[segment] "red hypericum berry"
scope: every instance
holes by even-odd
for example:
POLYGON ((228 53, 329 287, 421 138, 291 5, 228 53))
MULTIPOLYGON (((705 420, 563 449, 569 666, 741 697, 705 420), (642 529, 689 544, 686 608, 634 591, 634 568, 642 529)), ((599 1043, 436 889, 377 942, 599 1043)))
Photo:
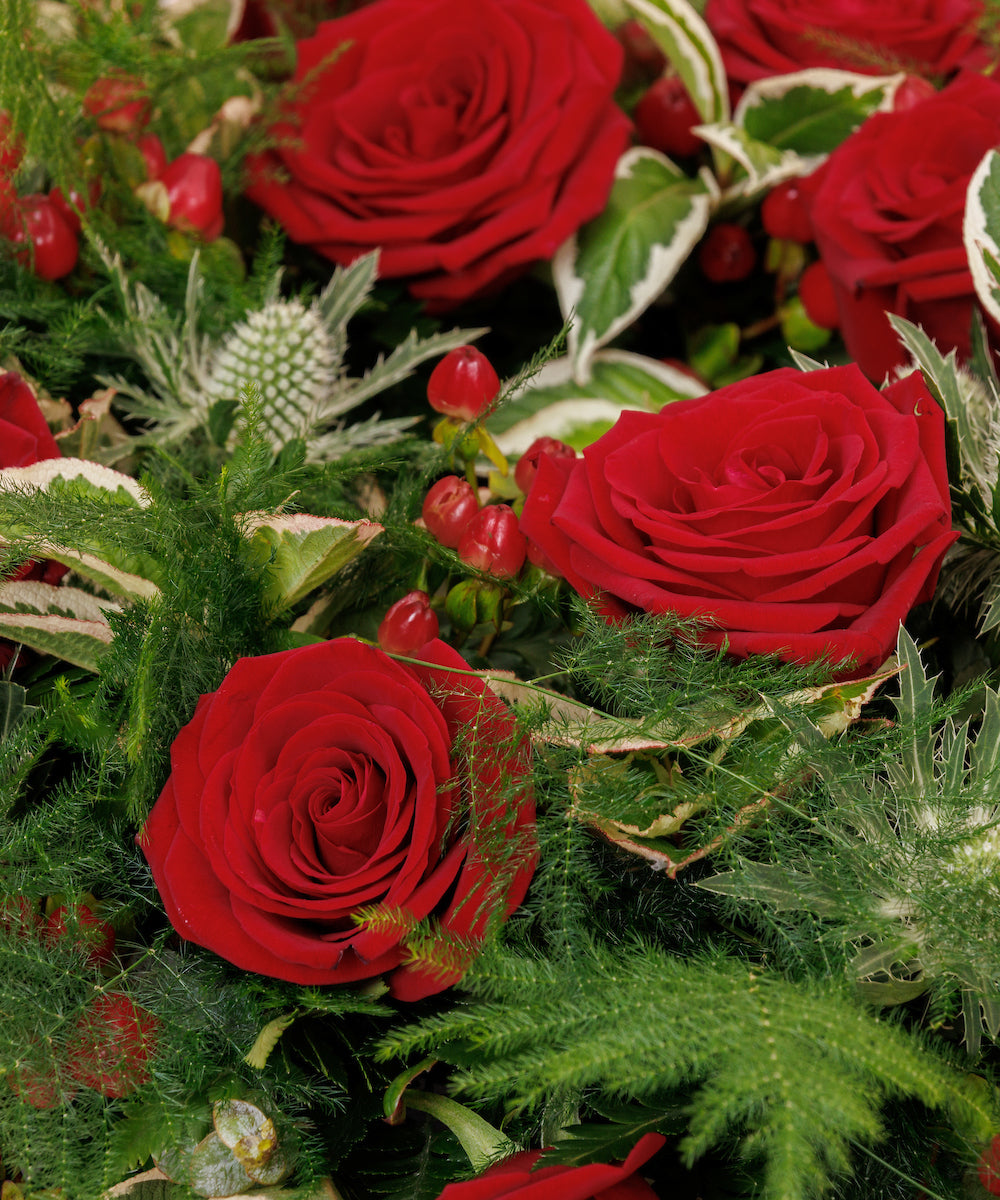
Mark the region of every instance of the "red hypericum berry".
POLYGON ((481 509, 464 532, 457 547, 458 556, 470 566, 498 578, 514 578, 520 571, 526 558, 527 542, 519 527, 517 516, 507 504, 497 504, 481 509))
POLYGON ((96 1091, 106 1097, 119 1099, 149 1080, 149 1062, 153 1055, 159 1023, 156 1017, 120 993, 108 993, 98 997, 76 1022, 67 1044, 68 1072, 75 1081, 96 1091))
POLYGON ((100 182, 94 181, 85 192, 75 187, 71 189, 67 196, 60 187, 53 187, 48 194, 49 199, 74 233, 78 234, 82 228, 80 214, 89 210, 99 199, 101 191, 100 182))
POLYGON ((148 133, 137 138, 135 144, 141 153, 145 163, 147 175, 147 181, 155 181, 161 177, 168 164, 167 155, 160 139, 156 134, 148 133))
POLYGON ((10 1090, 24 1102, 38 1109, 51 1109, 59 1103, 61 1098, 54 1076, 44 1075, 25 1065, 14 1069, 6 1078, 10 1090))
POLYGON ((0 174, 9 175, 15 171, 22 161, 24 150, 24 142, 20 134, 14 130, 9 113, 4 110, 0 110, 0 174))
POLYGON ((833 330, 838 328, 840 323, 839 311, 833 286, 829 273, 822 261, 816 261, 808 266, 801 275, 798 286, 799 297, 810 321, 821 328, 833 330))
POLYGON ((764 229, 769 237, 804 244, 812 242, 814 238, 808 207, 803 194, 800 179, 790 179, 776 185, 764 198, 761 208, 761 217, 764 229))
POLYGON ((705 277, 715 283, 735 282, 745 279, 753 270, 756 263, 756 254, 749 235, 741 225, 722 221, 712 227, 699 247, 698 262, 705 277))
POLYGON ((43 921, 36 903, 21 896, 12 896, 0 900, 0 928, 17 936, 26 936, 39 929, 43 921))
POLYGON ((427 396, 430 405, 435 411, 459 421, 466 422, 477 420, 497 396, 500 388, 499 377, 487 358, 475 346, 463 345, 450 352, 434 368, 427 385, 427 396))
POLYGON ((456 548, 462 535, 479 510, 478 497, 468 481, 454 475, 449 475, 436 482, 428 491, 423 502, 421 515, 428 530, 440 544, 452 549, 456 548))
POLYGON ((637 19, 628 19, 615 28, 615 35, 625 51, 625 62, 622 75, 627 78, 652 78, 660 74, 666 66, 666 57, 644 26, 637 19))
POLYGON ((527 494, 536 475, 541 456, 546 454, 554 458, 576 458, 576 451, 561 440, 549 437, 536 438, 518 460, 514 472, 514 479, 521 491, 527 494))
POLYGON ((49 197, 41 194, 32 194, 17 199, 18 226, 11 235, 13 243, 23 245, 30 241, 33 252, 24 255, 24 261, 30 264, 35 274, 45 280, 56 280, 68 274, 75 266, 78 256, 78 243, 76 235, 59 210, 49 197))
POLYGON ((700 124, 702 119, 683 83, 677 75, 663 76, 652 84, 639 101, 633 113, 633 118, 640 142, 670 156, 688 157, 697 153, 705 145, 700 136, 692 132, 692 126, 700 124))
POLYGON ((981 1155, 978 1167, 978 1177, 984 1189, 992 1195, 1000 1196, 1000 1135, 996 1135, 992 1140, 990 1144, 981 1155))
POLYGON ((893 111, 898 112, 908 110, 937 94, 936 89, 928 80, 920 76, 908 75, 895 91, 893 98, 893 111))
POLYGON ((86 954, 87 961, 93 965, 100 965, 108 962, 114 957, 115 935, 113 928, 94 914, 88 906, 80 904, 75 910, 75 915, 65 906, 59 906, 47 918, 44 937, 52 943, 68 938, 75 940, 86 954))
POLYGON ((378 628, 377 639, 381 648, 390 653, 409 655, 416 652, 430 641, 438 637, 439 625, 437 616, 431 607, 429 595, 421 590, 413 590, 390 607, 378 628))
POLYGON ((82 106, 85 112, 96 120, 98 127, 106 131, 129 135, 136 135, 148 124, 151 113, 151 103, 147 87, 143 81, 137 77, 123 73, 99 78, 89 87, 82 100, 82 106))
POLYGON ((160 174, 160 180, 166 188, 169 202, 168 224, 184 232, 200 234, 209 241, 218 236, 222 227, 222 185, 220 168, 215 160, 200 154, 184 153, 169 163, 160 174))

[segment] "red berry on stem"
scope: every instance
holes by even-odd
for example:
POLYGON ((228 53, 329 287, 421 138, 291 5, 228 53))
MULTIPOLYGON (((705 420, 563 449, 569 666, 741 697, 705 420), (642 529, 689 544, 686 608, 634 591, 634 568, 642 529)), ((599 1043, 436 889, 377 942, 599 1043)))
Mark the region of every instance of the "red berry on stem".
POLYGON ((390 607, 378 628, 377 639, 381 648, 391 653, 408 655, 414 653, 439 635, 439 624, 437 616, 430 606, 430 599, 426 592, 414 589, 390 607))
POLYGON ((114 931, 110 925, 96 916, 88 906, 81 904, 73 911, 65 906, 58 906, 46 920, 45 938, 52 944, 66 938, 74 940, 86 954, 87 961, 94 966, 109 962, 114 955, 115 937, 114 931))
POLYGON ((454 475, 449 475, 436 482, 428 491, 423 502, 421 515, 429 531, 441 545, 453 549, 457 547, 462 534, 479 511, 478 499, 471 485, 466 480, 454 475))
POLYGON ((840 323, 839 311, 833 286, 829 273, 822 261, 816 261, 808 266, 800 277, 798 287, 799 297, 810 321, 821 328, 832 330, 838 328, 840 323))
POLYGON ((146 168, 148 181, 155 181, 161 177, 168 164, 166 153, 159 137, 155 134, 147 133, 136 139, 136 146, 142 154, 146 168))
POLYGON ((74 233, 78 234, 81 229, 81 213, 90 209, 100 197, 101 187, 97 181, 91 184, 86 193, 77 188, 72 188, 67 196, 60 187, 54 187, 50 190, 48 198, 74 233))
POLYGON ((756 254, 749 235, 743 227, 733 223, 723 222, 712 226, 699 248, 698 259, 702 272, 710 281, 715 283, 736 282, 744 279, 752 272, 756 263, 756 254))
POLYGON ((541 457, 546 454, 554 458, 566 457, 575 459, 576 451, 561 440, 550 437, 536 438, 518 460, 514 472, 514 479, 521 491, 527 494, 536 475, 541 457))
POLYGON ((624 21, 615 28, 615 35, 625 51, 625 64, 622 75, 634 77, 635 75, 653 77, 661 73, 667 64, 665 56, 645 27, 635 18, 624 21))
POLYGON ((435 367, 427 384, 427 398, 432 409, 446 416, 465 422, 477 420, 497 396, 500 388, 499 377, 487 358, 472 345, 463 345, 450 352, 435 367))
POLYGON ((683 83, 677 75, 663 76, 652 84, 639 101, 633 113, 633 117, 640 142, 669 155, 685 158, 695 154, 705 145, 701 137, 692 131, 692 126, 700 124, 702 119, 683 83))
POLYGON ((214 160, 201 154, 184 153, 169 163, 160 175, 160 181, 165 185, 169 202, 168 224, 184 232, 201 234, 207 240, 213 240, 222 230, 222 188, 220 167, 214 160))
POLYGON ((527 542, 520 530, 517 517, 507 504, 498 504, 481 509, 462 535, 457 548, 458 555, 468 565, 498 578, 513 578, 519 573, 524 563, 527 551, 527 542))
POLYGON ((761 218, 765 232, 772 238, 805 244, 814 241, 814 236, 808 208, 799 179, 791 179, 778 184, 765 196, 761 209, 761 218))
POLYGON ((107 993, 98 997, 76 1022, 67 1045, 70 1075, 76 1081, 99 1092, 102 1096, 115 1098, 124 1096, 149 1080, 149 1062, 153 1055, 159 1023, 156 1017, 120 993, 107 993))
POLYGON ((106 131, 129 135, 135 135, 148 124, 151 113, 151 103, 146 84, 138 77, 123 73, 99 78, 89 87, 82 100, 82 106, 85 112, 96 120, 98 127, 106 131))
POLYGON ((1000 1196, 1000 1135, 996 1135, 992 1140, 990 1144, 981 1155, 978 1167, 978 1177, 984 1189, 992 1195, 1000 1196))
POLYGON ((35 274, 45 280, 56 280, 68 274, 75 266, 78 256, 78 243, 76 235, 59 210, 49 197, 41 194, 33 194, 17 199, 19 226, 10 237, 13 242, 22 245, 30 241, 33 251, 23 259, 30 264, 35 274))

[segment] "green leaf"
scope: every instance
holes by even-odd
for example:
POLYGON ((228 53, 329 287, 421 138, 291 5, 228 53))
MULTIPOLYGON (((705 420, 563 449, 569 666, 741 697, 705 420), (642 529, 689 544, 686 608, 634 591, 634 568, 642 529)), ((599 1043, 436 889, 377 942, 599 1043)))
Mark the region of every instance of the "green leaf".
POLYGON ((557 252, 552 265, 555 284, 564 318, 575 317, 569 336, 569 351, 577 381, 585 384, 590 377, 593 352, 630 324, 664 290, 702 236, 718 191, 712 177, 705 171, 692 180, 665 156, 643 146, 625 152, 616 168, 614 184, 605 211, 568 240, 557 252))
POLYGON ((26 704, 27 693, 25 689, 9 680, 0 680, 0 746, 4 742, 13 728, 26 716, 35 711, 34 707, 26 704))
POLYGON ((83 496, 95 496, 145 508, 151 503, 151 498, 144 488, 132 477, 97 463, 73 458, 45 459, 27 467, 10 467, 0 470, 0 491, 57 491, 72 486, 73 493, 83 496))
POLYGON ((623 409, 643 409, 655 412, 675 400, 703 395, 707 389, 690 375, 676 368, 638 354, 612 349, 597 351, 591 361, 591 379, 585 384, 576 383, 572 377, 573 363, 566 357, 549 362, 533 380, 531 386, 502 407, 489 422, 491 434, 506 456, 519 456, 539 436, 557 437, 580 450, 613 425, 623 409))
POLYGON ((0 613, 0 637, 23 644, 40 653, 50 654, 88 670, 98 671, 101 655, 112 639, 112 633, 106 622, 82 620, 64 617, 26 613, 0 613))
POLYGON ((728 83, 720 52, 711 31, 697 10, 685 0, 626 0, 627 8, 640 22, 677 72, 702 119, 708 122, 726 121, 729 114, 728 83))
POLYGON ((991 149, 984 157, 973 174, 967 189, 963 236, 977 297, 985 310, 994 321, 1000 321, 1000 152, 991 149))
POLYGON ((784 151, 791 151, 804 157, 827 155, 835 149, 877 110, 890 105, 901 76, 880 77, 827 69, 815 69, 787 75, 774 77, 752 84, 742 98, 735 114, 735 122, 742 126, 750 137, 784 151))
POLYGON ((772 864, 747 862, 739 869, 694 882, 706 891, 743 900, 752 900, 770 905, 777 911, 797 911, 806 910, 822 915, 837 915, 842 911, 836 896, 808 875, 772 864))
POLYGON ((383 526, 368 520, 351 521, 300 514, 277 516, 265 513, 246 515, 246 535, 271 562, 271 582, 265 597, 281 611, 290 607, 331 578, 363 551, 369 542, 382 532, 383 526))
POLYGON ((244 1057, 245 1063, 258 1070, 263 1070, 270 1055, 285 1031, 297 1019, 298 1009, 276 1017, 265 1025, 256 1038, 254 1044, 244 1057))
POLYGON ((556 1143, 544 1151, 539 1163, 539 1168, 557 1165, 573 1167, 596 1162, 605 1163, 624 1160, 642 1136, 650 1132, 665 1132, 678 1134, 684 1131, 685 1119, 682 1110, 657 1108, 641 1105, 601 1105, 598 1110, 609 1122, 604 1124, 578 1124, 561 1129, 556 1143))

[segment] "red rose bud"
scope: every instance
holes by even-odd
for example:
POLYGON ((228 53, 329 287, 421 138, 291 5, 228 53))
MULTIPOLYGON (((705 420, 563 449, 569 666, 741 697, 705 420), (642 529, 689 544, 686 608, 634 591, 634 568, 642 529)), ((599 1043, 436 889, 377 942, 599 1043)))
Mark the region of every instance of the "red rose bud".
POLYGON ((765 232, 772 238, 802 243, 810 243, 813 239, 812 226, 800 179, 791 179, 780 183, 767 194, 761 206, 761 218, 765 232))
POLYGON ((544 453, 556 458, 563 457, 576 458, 576 451, 561 440, 544 436, 534 440, 518 461, 514 470, 514 478, 517 485, 523 493, 527 494, 537 472, 540 458, 544 453))
POLYGON ((98 127, 106 131, 124 134, 136 134, 148 124, 151 112, 151 103, 146 86, 140 78, 123 73, 118 75, 102 77, 93 83, 83 97, 82 106, 85 112, 96 120, 98 127))
POLYGON ((160 179, 168 164, 168 160, 160 138, 156 134, 148 133, 139 137, 135 143, 142 155, 145 163, 148 181, 154 181, 160 179))
POLYGON ((160 174, 159 180, 166 188, 169 204, 168 224, 182 232, 200 234, 207 240, 213 240, 222 230, 222 188, 220 168, 214 160, 204 155, 185 153, 170 162, 160 174))
POLYGON ((799 296, 806 314, 815 325, 828 330, 837 329, 840 323, 839 312, 832 282, 828 270, 822 261, 816 261, 807 267, 800 278, 798 286, 799 296))
POLYGON ((156 1017, 120 993, 108 993, 98 997, 76 1023, 67 1045, 70 1075, 79 1083, 95 1090, 105 1097, 118 1098, 126 1095, 149 1080, 149 1062, 153 1055, 159 1023, 156 1017))
POLYGON ((418 589, 410 592, 390 607, 378 628, 377 639, 382 649, 389 653, 411 655, 439 635, 439 620, 430 605, 430 599, 426 592, 418 589))
POLYGON ((639 101, 633 113, 633 117, 640 142, 670 156, 689 157, 697 153, 704 145, 702 138, 692 131, 692 126, 702 123, 702 119, 681 79, 675 74, 661 78, 652 84, 639 101))
POLYGON ((698 262, 705 277, 713 283, 740 282, 751 273, 756 263, 756 254, 749 235, 742 226, 728 222, 721 222, 711 228, 699 247, 698 262))
POLYGON ((115 943, 115 933, 111 926, 97 917, 88 906, 81 904, 73 911, 65 906, 59 906, 47 918, 44 936, 52 944, 67 938, 76 942, 86 954, 87 961, 92 965, 100 965, 109 962, 113 958, 115 943))
POLYGON ((479 503, 475 493, 468 481, 454 475, 449 475, 436 482, 429 490, 423 502, 421 515, 429 531, 440 544, 451 549, 456 549, 463 534, 479 510, 479 503))
POLYGON ((498 504, 484 508, 477 514, 463 534, 457 548, 458 555, 468 565, 498 578, 513 578, 519 573, 526 557, 527 542, 520 530, 517 517, 507 504, 498 504))
POLYGON ((56 205, 44 194, 33 194, 18 198, 16 206, 18 226, 10 238, 15 244, 25 246, 30 242, 32 248, 30 254, 26 251, 20 256, 39 278, 51 281, 62 278, 72 270, 78 258, 78 243, 76 235, 56 205))
POLYGON ((427 395, 430 406, 436 411, 459 421, 468 422, 477 420, 494 400, 500 390, 500 380, 488 359, 475 347, 467 345, 456 348, 445 356, 433 370, 427 385, 427 395))

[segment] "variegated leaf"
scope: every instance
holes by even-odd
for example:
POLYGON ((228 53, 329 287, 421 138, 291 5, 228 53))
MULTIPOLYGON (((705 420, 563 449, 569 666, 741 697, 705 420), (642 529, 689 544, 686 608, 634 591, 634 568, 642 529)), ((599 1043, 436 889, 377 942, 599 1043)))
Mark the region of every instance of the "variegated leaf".
POLYGON ((23 644, 38 652, 52 655, 88 670, 97 672, 102 651, 112 641, 112 631, 105 620, 85 620, 55 615, 15 612, 0 612, 0 637, 23 644))
POLYGON ((132 477, 97 463, 82 459, 64 457, 43 460, 26 467, 10 467, 0 470, 0 492, 18 490, 28 491, 35 490, 48 491, 56 481, 73 484, 127 503, 135 503, 144 508, 152 502, 148 492, 132 477))
POLYGON ((265 597, 280 610, 289 608, 335 575, 362 552, 384 530, 380 524, 366 520, 350 521, 303 514, 279 515, 256 513, 242 517, 246 534, 270 560, 271 582, 265 597))
POLYGON ((719 50, 711 31, 697 10, 686 0, 626 0, 626 6, 635 18, 639 20, 677 72, 702 119, 707 122, 725 121, 729 115, 728 85, 725 70, 719 50))
POLYGON ((993 320, 1000 322, 1000 152, 991 149, 983 158, 972 177, 967 190, 963 234, 969 265, 978 299, 993 320))
POLYGON ((628 325, 665 289, 703 234, 717 195, 717 185, 707 170, 692 179, 665 156, 646 147, 636 147, 624 153, 616 168, 614 184, 605 211, 560 247, 551 266, 563 317, 573 322, 569 335, 569 352, 578 384, 590 380, 593 353, 628 325))

